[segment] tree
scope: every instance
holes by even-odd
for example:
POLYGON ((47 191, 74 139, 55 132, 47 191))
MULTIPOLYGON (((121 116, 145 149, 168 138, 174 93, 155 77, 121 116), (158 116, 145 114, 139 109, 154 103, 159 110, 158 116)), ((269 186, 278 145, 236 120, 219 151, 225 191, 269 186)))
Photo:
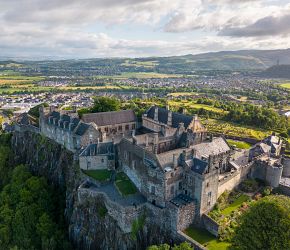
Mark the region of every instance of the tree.
POLYGON ((96 97, 94 101, 94 104, 92 108, 91 107, 91 112, 103 112, 116 111, 120 110, 120 108, 121 104, 119 100, 115 98, 105 97, 96 97))
POLYGON ((150 246, 147 250, 171 250, 169 249, 176 250, 193 250, 193 249, 189 243, 188 242, 184 242, 179 245, 175 245, 172 249, 168 244, 164 244, 158 245, 160 246, 154 245, 150 246))
POLYGON ((271 195, 261 199, 253 204, 240 218, 240 223, 236 230, 236 233, 233 239, 233 243, 237 246, 237 249, 244 250, 251 250, 264 249, 271 250, 290 249, 290 198, 285 196, 275 196, 271 195))

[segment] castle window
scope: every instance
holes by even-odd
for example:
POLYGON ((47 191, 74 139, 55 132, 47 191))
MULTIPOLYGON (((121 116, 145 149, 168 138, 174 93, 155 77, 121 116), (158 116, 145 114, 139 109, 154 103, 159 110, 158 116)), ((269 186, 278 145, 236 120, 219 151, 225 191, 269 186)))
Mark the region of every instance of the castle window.
POLYGON ((105 127, 105 132, 108 132, 108 127, 105 127))
POLYGON ((128 158, 128 154, 127 151, 124 151, 124 157, 127 161, 128 158))
POLYGON ((129 125, 125 125, 125 130, 128 131, 129 129, 129 125))
POLYGON ((155 195, 155 186, 151 186, 151 194, 155 195))
POLYGON ((102 157, 101 162, 104 163, 104 159, 102 157))
POLYGON ((182 182, 180 180, 179 185, 179 190, 182 190, 182 182))
POLYGON ((135 129, 135 124, 132 124, 132 129, 135 129))
POLYGON ((207 182, 206 187, 209 187, 209 182, 207 182))
POLYGON ((87 169, 90 169, 91 167, 91 162, 89 160, 87 163, 87 169))
POLYGON ((171 186, 171 194, 174 194, 174 186, 171 186))
POLYGON ((208 200, 207 206, 210 206, 211 202, 209 201, 208 200))
POLYGON ((118 131, 122 131, 122 126, 120 126, 122 125, 118 126, 118 131))

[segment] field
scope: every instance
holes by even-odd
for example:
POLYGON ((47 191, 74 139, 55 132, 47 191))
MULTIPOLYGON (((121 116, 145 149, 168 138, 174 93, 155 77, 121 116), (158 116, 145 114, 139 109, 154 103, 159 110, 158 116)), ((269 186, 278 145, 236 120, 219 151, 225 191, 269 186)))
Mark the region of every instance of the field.
POLYGON ((290 82, 285 82, 287 83, 280 84, 280 87, 287 88, 285 89, 290 89, 290 82))
POLYGON ((247 149, 251 148, 252 145, 246 142, 233 140, 229 139, 227 139, 228 144, 232 146, 236 146, 238 148, 243 149, 247 149))
POLYGON ((153 72, 125 72, 119 75, 99 75, 94 77, 97 79, 120 79, 137 78, 143 79, 154 78, 161 78, 182 77, 182 75, 172 74, 164 74, 153 72))
POLYGON ((43 77, 33 76, 10 75, 0 75, 0 94, 7 93, 12 93, 22 91, 32 92, 44 90, 43 88, 36 85, 35 82, 45 79, 43 77))
POLYGON ((222 133, 228 135, 241 137, 246 138, 251 138, 259 140, 261 140, 268 136, 272 133, 272 131, 255 128, 253 127, 245 126, 224 121, 213 119, 206 119, 208 120, 203 120, 203 123, 208 130, 209 132, 218 133, 222 133))
POLYGON ((140 61, 130 60, 126 60, 125 63, 120 64, 123 66, 132 67, 140 67, 149 68, 153 68, 153 67, 158 65, 158 62, 156 61, 140 61))
POLYGON ((168 94, 168 96, 176 97, 183 96, 188 96, 199 95, 197 93, 193 92, 176 92, 168 94))
POLYGON ((189 227, 189 228, 185 230, 185 234, 187 234, 187 235, 201 244, 207 247, 208 250, 229 250, 231 246, 231 244, 227 242, 221 242, 214 236, 210 234, 207 230, 203 229, 196 228, 192 227, 189 227))
POLYGON ((211 111, 218 113, 225 113, 227 112, 223 110, 209 105, 201 104, 197 104, 196 102, 192 101, 183 100, 179 102, 177 101, 168 101, 169 106, 174 108, 177 109, 180 107, 184 107, 188 109, 200 109, 202 108, 206 110, 211 111))

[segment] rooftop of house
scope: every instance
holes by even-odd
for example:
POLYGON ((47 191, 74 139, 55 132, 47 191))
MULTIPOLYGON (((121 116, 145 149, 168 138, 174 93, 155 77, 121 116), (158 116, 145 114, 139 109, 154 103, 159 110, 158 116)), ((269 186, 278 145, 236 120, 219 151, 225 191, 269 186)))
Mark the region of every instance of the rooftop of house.
POLYGON ((85 133, 90 126, 90 124, 82 122, 81 120, 73 116, 71 116, 67 114, 61 114, 60 112, 56 111, 52 111, 46 115, 46 122, 49 124, 54 124, 54 125, 63 129, 66 130, 74 131, 75 134, 81 136, 85 133))
POLYGON ((114 146, 113 142, 100 142, 96 144, 91 144, 85 148, 81 154, 80 153, 80 157, 85 156, 90 156, 103 155, 110 154, 114 153, 114 146))
POLYGON ((217 155, 221 153, 225 153, 231 150, 230 146, 229 145, 226 140, 222 137, 216 137, 209 141, 202 142, 202 143, 191 146, 196 152, 196 156, 199 158, 203 158, 202 157, 208 158, 210 154, 211 155, 217 155))
POLYGON ((158 120, 160 123, 167 124, 168 122, 168 114, 170 111, 172 114, 172 127, 177 128, 178 128, 179 124, 182 123, 183 123, 185 128, 187 128, 189 126, 193 119, 193 118, 194 117, 183 114, 175 112, 171 112, 170 110, 167 109, 154 106, 153 106, 147 110, 145 114, 151 119, 154 119, 156 108, 158 111, 158 120))
POLYGON ((21 125, 31 125, 38 126, 38 123, 37 118, 36 118, 32 116, 27 113, 23 113, 15 117, 15 122, 21 125))
POLYGON ((82 116, 82 120, 87 123, 93 122, 98 126, 116 125, 117 124, 127 123, 136 122, 137 120, 136 116, 133 110, 120 110, 122 111, 107 112, 103 112, 95 113, 85 114, 82 116))

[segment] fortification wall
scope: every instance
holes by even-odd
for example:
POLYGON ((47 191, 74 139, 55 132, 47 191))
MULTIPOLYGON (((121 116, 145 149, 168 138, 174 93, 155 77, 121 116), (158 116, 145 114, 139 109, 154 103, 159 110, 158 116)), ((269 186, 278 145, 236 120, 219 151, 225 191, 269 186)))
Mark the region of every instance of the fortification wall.
POLYGON ((285 177, 290 177, 290 158, 288 157, 283 157, 282 160, 283 169, 282 176, 285 177))
POLYGON ((203 214, 202 219, 202 223, 205 229, 206 229, 212 234, 217 237, 218 237, 219 229, 219 224, 207 215, 205 214, 203 214))

